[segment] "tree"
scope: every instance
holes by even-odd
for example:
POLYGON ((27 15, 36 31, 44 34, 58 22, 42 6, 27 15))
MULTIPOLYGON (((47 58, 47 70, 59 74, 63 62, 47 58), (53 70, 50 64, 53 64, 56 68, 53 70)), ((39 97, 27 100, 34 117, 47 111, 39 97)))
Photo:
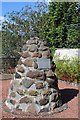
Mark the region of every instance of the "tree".
MULTIPOLYGON (((75 29, 75 27, 70 27, 74 24, 80 23, 79 22, 80 18, 79 9, 76 9, 76 2, 51 2, 50 1, 49 6, 44 2, 39 2, 41 3, 37 3, 34 10, 30 7, 28 6, 27 5, 18 12, 16 11, 12 11, 11 13, 7 13, 5 17, 6 17, 7 20, 3 23, 2 36, 2 45, 3 51, 2 49, 3 54, 9 57, 13 55, 16 57, 17 56, 19 56, 18 52, 20 52, 23 45, 29 38, 32 35, 36 36, 47 41, 48 42, 50 47, 63 48, 71 47, 72 48, 80 47, 79 40, 80 36, 79 31, 79 29, 75 29)), ((79 4, 78 5, 79 7, 79 4)))
POLYGON ((67 47, 68 45, 68 48, 80 48, 80 41, 79 43, 80 39, 80 25, 79 27, 77 23, 77 25, 73 24, 75 25, 70 25, 70 27, 68 29, 68 34, 66 44, 67 47))
POLYGON ((44 26, 43 25, 43 30, 44 38, 47 39, 48 43, 49 41, 50 46, 55 46, 57 48, 64 48, 62 47, 66 48, 66 47, 68 48, 69 47, 73 48, 74 46, 76 47, 80 47, 80 45, 77 46, 77 45, 79 41, 79 39, 77 39, 77 36, 80 36, 79 33, 78 28, 76 31, 75 28, 72 28, 68 29, 67 25, 71 26, 69 25, 73 24, 77 24, 79 21, 80 16, 77 14, 76 5, 77 5, 76 2, 50 2, 49 5, 49 11, 47 20, 44 26), (71 30, 69 29, 74 29, 74 33, 73 30, 69 31, 71 30), (75 37, 74 39, 74 35, 75 33, 75 37), (71 31, 71 36, 70 34, 71 31), (76 46, 75 44, 76 42, 76 46))
POLYGON ((2 53, 8 57, 15 56, 15 57, 19 56, 18 52, 21 52, 21 49, 23 45, 28 40, 31 35, 31 34, 35 34, 33 35, 36 36, 40 37, 41 34, 39 34, 41 30, 42 25, 44 24, 43 17, 42 18, 43 14, 46 14, 46 7, 47 9, 45 2, 44 3, 40 2, 42 3, 37 3, 35 7, 35 10, 34 10, 30 7, 27 5, 18 12, 16 11, 12 11, 11 13, 7 13, 5 16, 6 19, 8 19, 4 21, 2 29, 2 49, 3 47, 2 53))

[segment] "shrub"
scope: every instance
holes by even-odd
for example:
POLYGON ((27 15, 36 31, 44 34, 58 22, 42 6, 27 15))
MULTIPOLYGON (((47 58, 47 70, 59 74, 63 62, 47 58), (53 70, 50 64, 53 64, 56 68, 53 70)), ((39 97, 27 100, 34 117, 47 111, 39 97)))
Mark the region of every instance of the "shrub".
POLYGON ((59 79, 70 82, 75 82, 79 83, 80 79, 79 81, 80 75, 79 77, 80 66, 80 62, 78 58, 75 58, 70 61, 66 60, 60 60, 59 57, 56 57, 55 61, 56 65, 56 72, 58 76, 59 79))

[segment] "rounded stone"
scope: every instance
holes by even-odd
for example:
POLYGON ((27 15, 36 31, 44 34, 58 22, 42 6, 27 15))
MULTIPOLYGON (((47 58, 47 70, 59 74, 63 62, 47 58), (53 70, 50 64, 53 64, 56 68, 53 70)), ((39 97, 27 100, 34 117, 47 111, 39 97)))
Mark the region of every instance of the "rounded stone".
POLYGON ((42 54, 37 52, 35 52, 34 54, 33 52, 32 58, 36 57, 41 58, 42 56, 42 54))
POLYGON ((30 90, 29 93, 29 95, 33 96, 37 96, 38 94, 38 92, 34 90, 30 90))
POLYGON ((21 65, 22 63, 21 59, 19 59, 18 64, 21 65))
POLYGON ((19 103, 32 103, 31 99, 26 96, 26 97, 21 98, 19 103))
POLYGON ((49 103, 49 99, 44 98, 39 101, 39 102, 41 106, 45 105, 49 103))
POLYGON ((44 88, 43 83, 39 82, 40 83, 36 83, 36 89, 40 89, 44 88))
POLYGON ((38 114, 39 111, 36 106, 37 105, 33 103, 31 104, 30 104, 26 111, 28 113, 36 113, 37 112, 38 114))
POLYGON ((15 98, 16 96, 16 95, 13 91, 10 95, 10 97, 11 97, 15 98))
POLYGON ((42 42, 39 48, 40 51, 45 51, 49 49, 47 46, 44 46, 44 42, 43 44, 42 42))
POLYGON ((28 71, 26 76, 32 78, 40 79, 44 79, 44 73, 41 71, 35 70, 37 71, 31 71, 30 69, 29 73, 28 71))
POLYGON ((31 55, 27 52, 23 52, 22 57, 24 58, 31 57, 31 55))
POLYGON ((28 46, 29 45, 34 44, 38 44, 38 40, 35 40, 35 38, 29 38, 31 39, 27 41, 28 46))
POLYGON ((17 93, 20 95, 24 95, 24 91, 21 89, 17 89, 17 93))
POLYGON ((20 85, 19 81, 17 80, 13 80, 11 84, 11 86, 12 84, 14 89, 15 89, 19 87, 20 85))
POLYGON ((44 52, 43 51, 42 56, 44 58, 50 58, 51 55, 49 50, 44 52))
POLYGON ((49 79, 46 80, 48 84, 48 87, 53 88, 58 88, 58 84, 56 80, 52 79, 48 80, 49 79))
POLYGON ((22 83, 26 88, 29 88, 34 82, 32 80, 24 79, 23 78, 22 83))
POLYGON ((48 46, 47 42, 45 41, 39 41, 39 45, 44 46, 48 46))
POLYGON ((22 66, 18 66, 17 68, 18 72, 24 73, 25 71, 23 67, 22 66))
POLYGON ((52 70, 49 70, 46 75, 48 77, 53 77, 54 75, 54 74, 52 70))
POLYGON ((15 74, 15 78, 21 78, 21 75, 16 72, 15 74))
POLYGON ((22 49, 22 51, 26 51, 28 48, 29 47, 25 44, 22 49))
POLYGON ((29 49, 30 52, 37 52, 38 50, 38 49, 37 45, 34 44, 30 46, 29 49))
POLYGON ((45 89, 43 92, 43 95, 46 96, 51 95, 53 93, 49 90, 45 89))
POLYGON ((33 61, 30 59, 26 59, 23 63, 24 65, 28 67, 32 67, 33 61))
POLYGON ((46 80, 49 85, 53 84, 55 81, 52 79, 48 79, 47 77, 47 80, 46 80))

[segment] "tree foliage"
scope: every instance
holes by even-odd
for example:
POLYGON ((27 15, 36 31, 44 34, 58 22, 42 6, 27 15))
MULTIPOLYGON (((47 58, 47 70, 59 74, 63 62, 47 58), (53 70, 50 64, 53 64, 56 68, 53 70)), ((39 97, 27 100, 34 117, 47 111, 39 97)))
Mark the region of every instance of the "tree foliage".
POLYGON ((44 38, 46 38, 48 42, 49 42, 51 46, 55 46, 57 48, 73 48, 80 47, 79 40, 80 36, 79 31, 80 26, 78 29, 75 29, 75 26, 76 24, 78 28, 78 25, 80 16, 77 11, 76 9, 77 5, 76 2, 50 2, 49 7, 48 17, 46 22, 43 27, 43 30, 44 38), (73 28, 72 26, 73 24, 73 28))
MULTIPOLYGON (((5 16, 6 19, 4 23, 3 22, 2 37, 2 45, 3 51, 2 49, 3 54, 10 57, 10 56, 14 55, 15 57, 19 55, 17 51, 21 51, 21 49, 24 43, 28 40, 31 35, 33 36, 37 36, 42 39, 46 40, 49 44, 50 46, 58 48, 73 48, 80 47, 79 40, 80 37, 79 30, 74 27, 75 25, 76 24, 80 22, 80 16, 79 11, 80 10, 76 9, 76 2, 50 2, 48 6, 45 2, 40 2, 42 3, 38 3, 35 5, 35 9, 33 9, 27 5, 18 12, 16 11, 12 11, 11 13, 7 13, 5 16), (73 26, 73 27, 70 26, 74 25, 73 26)), ((78 5, 79 7, 79 4, 78 5)))
POLYGON ((43 23, 44 25, 44 21, 42 16, 44 15, 42 14, 46 14, 47 6, 47 4, 40 2, 42 3, 39 3, 35 4, 35 10, 34 10, 30 7, 27 5, 18 12, 16 11, 12 11, 11 13, 7 13, 5 16, 6 19, 3 24, 2 35, 2 45, 3 49, 2 51, 4 55, 9 56, 9 57, 13 55, 14 57, 15 55, 15 57, 19 55, 18 52, 22 50, 21 49, 24 43, 28 40, 30 36, 38 36, 39 38, 40 34, 38 33, 40 33, 42 26, 43 23))

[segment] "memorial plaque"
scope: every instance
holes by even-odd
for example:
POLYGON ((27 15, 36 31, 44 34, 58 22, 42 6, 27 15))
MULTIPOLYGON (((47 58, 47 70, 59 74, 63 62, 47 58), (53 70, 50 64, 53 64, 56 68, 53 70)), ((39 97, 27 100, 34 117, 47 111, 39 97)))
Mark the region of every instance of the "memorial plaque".
POLYGON ((38 69, 50 69, 51 67, 50 59, 44 58, 40 58, 37 60, 38 64, 38 69))

